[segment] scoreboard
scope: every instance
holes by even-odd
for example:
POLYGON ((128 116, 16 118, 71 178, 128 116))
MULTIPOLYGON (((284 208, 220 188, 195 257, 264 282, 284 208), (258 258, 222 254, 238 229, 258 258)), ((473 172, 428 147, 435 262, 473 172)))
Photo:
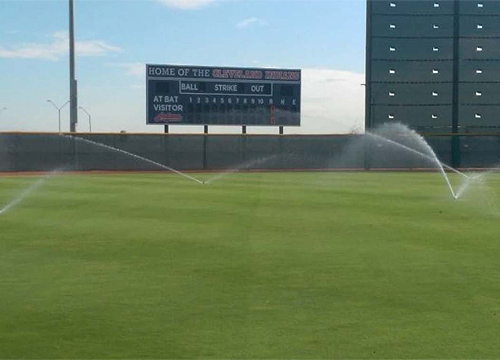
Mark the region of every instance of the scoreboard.
POLYGON ((242 125, 273 126, 300 126, 301 74, 301 70, 213 67, 173 66, 168 65, 146 65, 147 124, 167 125, 171 124, 186 125, 242 125))

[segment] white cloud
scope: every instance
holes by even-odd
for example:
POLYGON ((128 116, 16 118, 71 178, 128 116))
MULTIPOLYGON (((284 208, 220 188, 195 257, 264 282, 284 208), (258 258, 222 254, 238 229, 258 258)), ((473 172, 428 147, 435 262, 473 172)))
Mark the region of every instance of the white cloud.
MULTIPOLYGON (((67 32, 56 32, 51 35, 52 42, 48 43, 29 43, 17 45, 10 48, 5 48, 0 45, 0 58, 40 59, 45 60, 57 60, 62 57, 67 55, 69 51, 69 36, 67 32)), ((104 56, 109 53, 122 51, 121 48, 111 45, 102 40, 84 40, 84 41, 75 41, 75 49, 78 56, 104 56)))
POLYGON ((136 90, 144 90, 146 89, 146 85, 144 84, 134 84, 129 86, 131 87, 129 88, 136 90))
POLYGON ((327 69, 302 69, 302 129, 290 129, 289 133, 295 132, 300 133, 347 133, 364 129, 364 94, 365 88, 361 85, 365 80, 365 75, 360 73, 327 69))
POLYGON ((129 85, 129 88, 136 91, 139 90, 146 90, 145 80, 145 76, 146 72, 145 63, 135 62, 129 63, 109 63, 105 65, 105 66, 124 70, 126 75, 135 77, 141 83, 136 83, 129 85))
POLYGON ((256 17, 251 17, 241 21, 236 24, 236 28, 241 29, 246 28, 254 24, 258 24, 263 25, 264 23, 263 21, 256 17))
POLYGON ((145 64, 143 63, 138 62, 135 62, 131 63, 111 63, 106 65, 110 67, 111 67, 124 69, 127 75, 144 77, 145 75, 145 64))
POLYGON ((210 4, 214 3, 216 0, 156 0, 159 2, 167 6, 172 8, 176 8, 186 10, 192 10, 201 8, 210 4))

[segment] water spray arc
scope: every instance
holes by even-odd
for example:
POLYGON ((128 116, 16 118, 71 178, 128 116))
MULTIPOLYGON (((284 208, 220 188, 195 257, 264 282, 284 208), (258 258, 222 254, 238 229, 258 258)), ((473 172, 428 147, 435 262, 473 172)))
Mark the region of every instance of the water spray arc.
POLYGON ((23 191, 20 195, 15 198, 10 202, 0 209, 0 216, 3 215, 26 199, 27 197, 39 188, 50 178, 55 175, 61 172, 61 170, 54 170, 41 178, 34 183, 23 191))
POLYGON ((484 185, 485 181, 488 176, 497 172, 500 170, 500 166, 496 166, 484 172, 477 174, 477 173, 469 177, 462 185, 457 192, 457 196, 460 197, 466 193, 473 184, 480 184, 484 185))
POLYGON ((434 158, 428 155, 417 150, 411 148, 405 145, 395 141, 373 133, 366 132, 365 134, 376 138, 380 140, 385 141, 408 151, 432 161, 437 161, 443 167, 467 179, 470 178, 468 175, 440 161, 437 157, 437 156, 434 158))
POLYGON ((279 156, 277 155, 273 155, 262 158, 250 161, 231 169, 228 169, 216 175, 205 181, 204 180, 204 184, 210 184, 232 173, 234 173, 238 172, 242 170, 248 169, 253 166, 256 165, 265 163, 279 156))
MULTIPOLYGON (((203 185, 205 183, 194 177, 162 164, 138 155, 100 143, 71 135, 65 135, 61 134, 60 136, 76 141, 80 141, 86 143, 124 154, 131 157, 150 163, 158 167, 175 173, 203 185)), ((48 179, 64 170, 65 169, 58 169, 49 173, 34 183, 26 189, 17 197, 0 209, 0 216, 3 215, 26 199, 30 195, 45 183, 48 179)))
POLYGON ((365 135, 369 136, 396 146, 405 150, 412 153, 416 154, 434 162, 438 167, 449 190, 453 198, 456 200, 461 194, 455 192, 447 174, 445 168, 463 177, 467 180, 469 180, 469 176, 450 166, 441 162, 432 148, 420 135, 413 131, 407 128, 400 125, 403 129, 414 137, 431 155, 426 154, 398 142, 377 134, 369 132, 366 132, 365 135))
POLYGON ((71 135, 60 135, 66 138, 82 142, 103 148, 116 152, 147 162, 156 166, 163 169, 173 172, 190 180, 196 182, 200 184, 204 184, 202 181, 192 176, 170 167, 152 160, 133 153, 104 144, 83 138, 71 135))

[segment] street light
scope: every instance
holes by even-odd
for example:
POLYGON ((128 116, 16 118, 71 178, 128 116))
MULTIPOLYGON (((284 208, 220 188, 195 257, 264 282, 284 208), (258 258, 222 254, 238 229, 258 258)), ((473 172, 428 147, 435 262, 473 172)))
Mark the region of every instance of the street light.
POLYGON ((63 105, 60 107, 59 107, 51 100, 47 100, 47 102, 51 103, 57 110, 58 111, 59 129, 59 133, 61 133, 61 110, 71 101, 68 101, 63 105))
POLYGON ((80 106, 79 109, 83 111, 88 115, 89 123, 89 132, 92 132, 91 121, 91 116, 89 112, 84 109, 84 108, 80 106))

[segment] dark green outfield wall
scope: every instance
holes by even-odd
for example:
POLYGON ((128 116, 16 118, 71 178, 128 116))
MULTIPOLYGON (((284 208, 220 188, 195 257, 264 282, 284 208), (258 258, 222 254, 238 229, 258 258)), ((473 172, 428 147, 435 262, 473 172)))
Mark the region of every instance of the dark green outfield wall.
MULTIPOLYGON (((327 135, 294 136, 256 135, 230 135, 124 134, 79 134, 80 137, 132 153, 162 164, 181 170, 224 169, 246 164, 245 168, 254 169, 287 169, 364 168, 367 163, 373 168, 412 168, 429 167, 429 162, 398 149, 376 148, 370 149, 367 160, 360 140, 362 135, 331 136, 327 135)), ((109 149, 55 134, 38 134, 0 133, 0 171, 36 171, 51 170, 63 167, 72 170, 159 170, 158 166, 109 149)), ((500 164, 500 136, 461 136, 459 144, 461 167, 492 167, 500 164)), ((431 136, 426 139, 442 161, 448 164, 451 160, 452 136, 431 136)))

